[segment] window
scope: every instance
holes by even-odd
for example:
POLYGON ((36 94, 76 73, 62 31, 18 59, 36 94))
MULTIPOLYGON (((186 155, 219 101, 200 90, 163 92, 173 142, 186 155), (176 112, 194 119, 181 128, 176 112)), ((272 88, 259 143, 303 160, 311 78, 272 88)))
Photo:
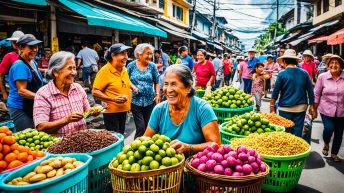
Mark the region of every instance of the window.
POLYGON ((340 5, 342 5, 342 0, 335 0, 335 5, 336 7, 340 5))
POLYGON ((329 0, 323 0, 323 13, 327 12, 328 10, 329 12, 329 0))
POLYGON ((159 8, 164 9, 165 1, 166 0, 159 0, 159 8))
POLYGON ((317 16, 321 15, 321 0, 318 0, 317 3, 317 16))
POLYGON ((180 21, 183 21, 183 9, 181 7, 174 5, 173 6, 173 17, 180 21))

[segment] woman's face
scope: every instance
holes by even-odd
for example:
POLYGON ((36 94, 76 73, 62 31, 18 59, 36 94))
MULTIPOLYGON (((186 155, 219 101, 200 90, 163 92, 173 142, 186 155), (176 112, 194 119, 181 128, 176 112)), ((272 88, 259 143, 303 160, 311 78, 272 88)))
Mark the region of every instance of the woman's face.
POLYGON ((163 89, 163 91, 166 97, 169 104, 172 105, 177 105, 182 104, 186 101, 185 100, 190 92, 191 88, 191 86, 187 87, 184 86, 179 77, 176 73, 170 72, 165 75, 165 79, 163 89))
POLYGON ((127 51, 122 51, 124 52, 121 52, 117 54, 112 54, 112 63, 115 67, 115 68, 119 67, 117 68, 121 68, 125 67, 126 63, 128 59, 128 56, 127 51))
POLYGON ((186 50, 182 52, 181 55, 182 57, 186 57, 188 54, 188 50, 186 50))
POLYGON ((205 55, 200 51, 198 51, 197 54, 197 61, 201 63, 203 63, 205 60, 205 55))
POLYGON ((305 61, 308 62, 312 61, 312 57, 308 55, 305 55, 303 56, 305 61))
POLYGON ((76 67, 74 60, 70 59, 67 59, 66 62, 65 66, 60 70, 58 72, 54 71, 54 75, 56 79, 57 82, 61 84, 61 83, 65 85, 71 85, 74 81, 75 78, 77 74, 76 67))
POLYGON ((262 74, 262 73, 264 69, 264 67, 263 66, 259 66, 255 68, 257 69, 256 70, 257 74, 262 74))
POLYGON ((38 46, 36 45, 26 45, 20 49, 20 53, 21 57, 23 57, 25 59, 30 60, 34 59, 34 58, 36 55, 38 50, 38 46))
POLYGON ((331 73, 335 73, 336 74, 341 73, 343 69, 341 67, 340 63, 338 59, 331 59, 329 63, 329 66, 328 67, 331 73))
POLYGON ((153 53, 151 49, 149 48, 145 48, 142 54, 138 54, 138 60, 143 63, 146 64, 147 64, 152 61, 153 55, 153 53))
POLYGON ((267 61, 269 64, 273 63, 273 59, 272 58, 268 58, 267 61))

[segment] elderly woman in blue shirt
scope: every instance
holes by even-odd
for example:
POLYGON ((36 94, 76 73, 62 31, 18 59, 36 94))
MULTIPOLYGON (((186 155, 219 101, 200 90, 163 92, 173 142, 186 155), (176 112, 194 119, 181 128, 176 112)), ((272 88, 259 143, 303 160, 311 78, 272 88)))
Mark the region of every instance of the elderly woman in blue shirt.
POLYGON ((168 136, 172 139, 171 145, 178 153, 193 154, 201 151, 213 142, 220 144, 219 128, 216 116, 211 107, 206 101, 195 96, 195 91, 192 87, 193 79, 191 72, 187 66, 181 65, 173 65, 166 68, 163 90, 167 100, 157 105, 154 109, 148 125, 148 127, 144 135, 147 136, 152 136, 157 133, 168 136))
POLYGON ((134 51, 135 56, 136 60, 128 64, 127 69, 130 79, 133 92, 132 96, 131 111, 132 112, 136 128, 135 138, 139 137, 143 135, 147 127, 149 119, 155 104, 154 105, 154 101, 156 104, 160 102, 159 92, 160 88, 159 81, 159 74, 155 64, 152 62, 154 47, 146 43, 137 45, 134 51))

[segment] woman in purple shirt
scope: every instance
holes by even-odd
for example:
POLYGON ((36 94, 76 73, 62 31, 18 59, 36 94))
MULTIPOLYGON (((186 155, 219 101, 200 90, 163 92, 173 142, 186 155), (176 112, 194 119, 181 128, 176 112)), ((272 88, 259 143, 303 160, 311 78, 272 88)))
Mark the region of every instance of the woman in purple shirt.
POLYGON ((337 156, 341 145, 344 127, 344 71, 343 73, 344 65, 344 61, 339 55, 334 55, 329 59, 328 66, 329 71, 328 71, 320 75, 316 83, 315 90, 315 112, 319 111, 324 125, 323 138, 324 142, 324 146, 322 151, 323 155, 327 156, 329 149, 329 145, 333 132, 334 136, 331 152, 331 158, 334 160, 332 161, 339 162, 343 160, 337 156))

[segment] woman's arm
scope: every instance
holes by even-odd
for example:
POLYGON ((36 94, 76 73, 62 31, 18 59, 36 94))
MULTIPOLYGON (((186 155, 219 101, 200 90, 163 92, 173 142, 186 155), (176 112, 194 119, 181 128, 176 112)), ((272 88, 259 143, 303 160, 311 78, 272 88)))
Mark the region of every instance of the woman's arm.
POLYGON ((28 99, 34 100, 35 96, 35 93, 29 90, 27 90, 27 80, 19 80, 15 81, 17 87, 18 93, 21 96, 28 99))
POLYGON ((130 81, 130 89, 136 94, 138 94, 139 91, 137 87, 130 81))
POLYGON ((156 134, 156 131, 155 131, 148 126, 144 134, 144 136, 151 137, 155 134, 156 134))
POLYGON ((160 86, 159 82, 155 84, 154 85, 156 94, 155 92, 155 102, 156 104, 160 103, 160 92, 159 94, 160 90, 160 86))
POLYGON ((92 95, 100 99, 101 100, 106 101, 113 102, 113 99, 112 98, 108 96, 100 90, 99 90, 95 88, 93 88, 92 91, 92 95))
POLYGON ((214 82, 214 80, 215 76, 211 76, 209 81, 207 82, 207 86, 211 86, 214 82))
POLYGON ((51 122, 47 122, 41 123, 35 127, 39 131, 43 131, 47 133, 55 133, 60 129, 66 125, 72 122, 76 122, 82 119, 83 117, 83 115, 79 113, 72 113, 72 114, 68 116, 58 120, 51 122))

